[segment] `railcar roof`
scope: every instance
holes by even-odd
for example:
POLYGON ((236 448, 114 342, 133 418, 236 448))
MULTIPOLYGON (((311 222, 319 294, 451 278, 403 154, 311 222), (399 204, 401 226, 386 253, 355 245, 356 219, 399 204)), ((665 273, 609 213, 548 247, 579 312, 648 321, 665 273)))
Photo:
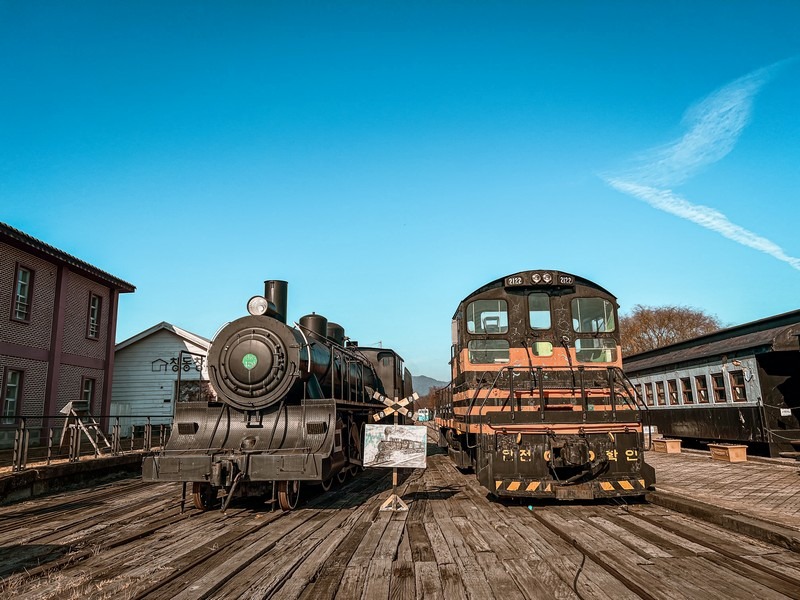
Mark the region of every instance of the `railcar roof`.
MULTIPOLYGON (((699 359, 750 350, 758 352, 787 349, 777 343, 789 336, 800 336, 800 309, 721 330, 678 343, 623 358, 623 367, 628 375, 649 369, 676 363, 688 362, 699 359)), ((800 349, 800 338, 798 338, 798 345, 796 349, 800 349)))
MULTIPOLYGON (((524 278, 528 277, 535 272, 549 272, 554 274, 565 275, 573 277, 576 284, 594 288, 610 296, 616 300, 616 297, 603 287, 585 278, 563 271, 548 269, 532 269, 506 275, 484 285, 467 295, 459 304, 460 306, 469 299, 476 295, 492 289, 505 287, 505 280, 511 277, 520 276, 524 278)), ((531 286, 532 289, 537 286, 531 286)))

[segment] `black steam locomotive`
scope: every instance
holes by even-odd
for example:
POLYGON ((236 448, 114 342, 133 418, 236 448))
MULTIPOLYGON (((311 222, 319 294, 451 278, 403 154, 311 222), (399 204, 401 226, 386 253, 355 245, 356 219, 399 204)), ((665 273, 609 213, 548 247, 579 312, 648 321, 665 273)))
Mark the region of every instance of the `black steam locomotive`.
POLYGON ((265 296, 251 297, 247 307, 250 314, 225 325, 215 336, 208 353, 209 380, 215 396, 212 401, 176 402, 172 433, 163 451, 143 461, 143 480, 191 482, 195 507, 205 510, 224 497, 224 507, 237 495, 271 495, 284 510, 292 510, 297 504, 301 481, 319 483, 325 491, 362 467, 364 424, 385 406, 373 400, 373 393, 404 398, 412 392, 411 376, 399 355, 390 349, 361 347, 345 338, 344 328, 317 314, 306 315, 293 327, 286 325, 287 287, 286 281, 265 281, 265 296))

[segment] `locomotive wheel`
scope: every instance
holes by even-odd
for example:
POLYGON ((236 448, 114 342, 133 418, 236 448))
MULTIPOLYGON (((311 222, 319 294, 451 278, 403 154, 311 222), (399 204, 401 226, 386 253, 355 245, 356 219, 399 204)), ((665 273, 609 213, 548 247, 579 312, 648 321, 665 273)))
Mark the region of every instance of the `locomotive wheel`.
POLYGON ((293 481, 280 481, 278 484, 278 498, 279 504, 282 510, 287 511, 293 510, 298 505, 300 486, 300 481, 295 480, 293 481))
POLYGON ((331 489, 333 482, 333 477, 329 478, 321 481, 320 484, 323 490, 327 492, 331 489))
POLYGON ((195 507, 201 511, 205 511, 211 509, 215 503, 216 497, 215 490, 209 483, 201 482, 194 482, 192 487, 193 501, 195 507))
POLYGON ((342 484, 346 481, 349 470, 349 467, 344 467, 336 474, 336 478, 339 483, 342 484))

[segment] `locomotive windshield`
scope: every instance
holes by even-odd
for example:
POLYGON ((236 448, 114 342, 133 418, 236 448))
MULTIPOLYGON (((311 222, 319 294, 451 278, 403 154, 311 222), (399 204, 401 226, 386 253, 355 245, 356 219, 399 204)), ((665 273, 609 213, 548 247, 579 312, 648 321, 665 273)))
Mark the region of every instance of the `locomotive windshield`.
POLYGON ((573 326, 574 331, 580 333, 596 333, 613 332, 615 329, 614 311, 612 303, 602 298, 577 298, 571 301, 573 326))
POLYGON ((467 329, 469 333, 478 334, 486 333, 491 334, 500 334, 508 332, 508 316, 507 301, 500 299, 496 300, 478 300, 474 301, 468 305, 466 313, 467 317, 467 329))
POLYGON ((606 363, 611 362, 615 362, 617 358, 617 348, 615 340, 608 338, 594 338, 590 339, 575 339, 576 357, 579 362, 601 362, 606 363))
POLYGON ((469 362, 475 364, 484 364, 505 363, 509 362, 509 342, 505 340, 500 339, 498 340, 472 340, 468 343, 469 355, 469 362))
POLYGON ((531 329, 547 329, 551 328, 550 298, 548 294, 539 292, 529 294, 528 298, 529 320, 531 329))

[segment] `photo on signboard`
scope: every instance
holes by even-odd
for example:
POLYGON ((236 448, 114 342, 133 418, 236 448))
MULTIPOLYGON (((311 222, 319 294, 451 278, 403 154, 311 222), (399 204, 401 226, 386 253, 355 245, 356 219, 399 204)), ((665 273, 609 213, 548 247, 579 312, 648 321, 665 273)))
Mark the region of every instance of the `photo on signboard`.
POLYGON ((365 428, 364 455, 364 467, 379 467, 426 468, 426 460, 427 428, 422 426, 380 424, 367 424, 365 428))

